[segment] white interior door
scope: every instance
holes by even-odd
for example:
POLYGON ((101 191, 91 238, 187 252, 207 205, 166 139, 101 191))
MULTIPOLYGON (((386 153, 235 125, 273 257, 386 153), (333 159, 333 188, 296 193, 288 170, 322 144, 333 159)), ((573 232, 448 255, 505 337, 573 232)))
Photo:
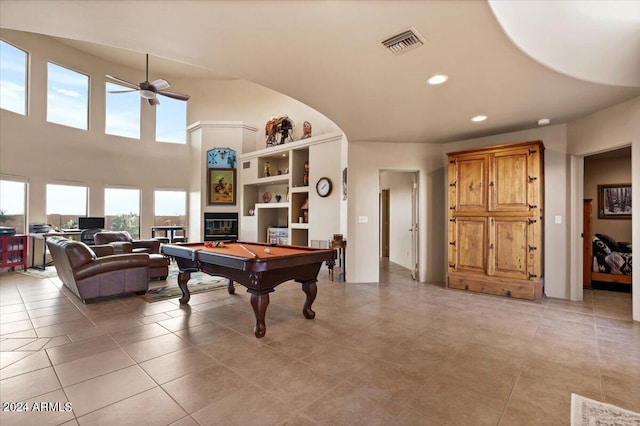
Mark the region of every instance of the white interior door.
POLYGON ((419 270, 418 266, 419 252, 418 223, 419 213, 418 190, 418 173, 414 171, 412 181, 412 194, 411 198, 412 224, 410 231, 411 231, 412 249, 412 262, 411 275, 413 280, 417 280, 419 276, 419 270))

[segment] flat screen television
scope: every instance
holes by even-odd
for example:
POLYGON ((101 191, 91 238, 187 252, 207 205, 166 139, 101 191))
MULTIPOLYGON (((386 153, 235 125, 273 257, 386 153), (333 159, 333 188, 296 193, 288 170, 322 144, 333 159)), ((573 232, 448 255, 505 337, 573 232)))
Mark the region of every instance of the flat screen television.
POLYGON ((105 217, 78 217, 78 227, 80 230, 91 229, 105 229, 105 217))

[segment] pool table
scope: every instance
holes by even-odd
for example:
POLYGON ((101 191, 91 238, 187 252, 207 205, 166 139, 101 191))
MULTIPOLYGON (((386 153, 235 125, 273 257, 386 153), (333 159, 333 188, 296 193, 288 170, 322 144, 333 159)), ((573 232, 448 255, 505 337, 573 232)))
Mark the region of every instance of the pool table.
POLYGON ((229 278, 228 293, 234 294, 234 281, 244 286, 251 295, 250 300, 256 319, 254 334, 258 339, 266 334, 265 315, 269 300, 269 293, 273 292, 276 286, 286 281, 293 280, 302 284, 302 289, 306 296, 302 311, 305 318, 313 319, 316 313, 310 308, 317 295, 317 276, 324 261, 331 270, 335 264, 336 251, 331 249, 320 249, 301 246, 278 245, 238 241, 234 242, 224 242, 222 247, 209 247, 210 243, 186 243, 166 244, 162 245, 162 253, 175 259, 179 268, 178 283, 183 295, 179 303, 188 303, 190 295, 187 283, 192 272, 201 271, 211 275, 229 278))

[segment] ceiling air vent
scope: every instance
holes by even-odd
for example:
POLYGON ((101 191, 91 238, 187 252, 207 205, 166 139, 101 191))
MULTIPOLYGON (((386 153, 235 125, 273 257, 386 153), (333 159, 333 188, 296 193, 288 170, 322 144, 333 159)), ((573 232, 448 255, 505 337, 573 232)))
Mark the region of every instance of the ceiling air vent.
POLYGON ((418 35, 417 31, 413 28, 405 31, 399 34, 382 41, 383 46, 395 55, 399 55, 423 45, 424 43, 422 37, 418 35))

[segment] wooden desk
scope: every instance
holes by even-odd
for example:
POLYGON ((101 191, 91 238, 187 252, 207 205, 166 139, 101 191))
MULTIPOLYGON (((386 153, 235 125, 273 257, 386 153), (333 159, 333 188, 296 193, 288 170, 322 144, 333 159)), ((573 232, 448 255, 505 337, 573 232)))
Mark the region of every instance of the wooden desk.
POLYGON ((169 243, 172 243, 176 237, 176 233, 179 231, 184 231, 184 226, 170 226, 151 226, 151 235, 154 239, 157 231, 164 232, 164 236, 169 239, 169 243))
POLYGON ((32 240, 31 251, 31 257, 32 263, 31 268, 44 270, 47 266, 46 259, 47 246, 46 245, 46 239, 50 237, 58 236, 62 236, 71 239, 75 236, 80 237, 83 231, 71 231, 69 232, 58 232, 36 233, 28 233, 32 240), (43 249, 42 252, 42 265, 35 265, 35 240, 42 240, 43 249))

